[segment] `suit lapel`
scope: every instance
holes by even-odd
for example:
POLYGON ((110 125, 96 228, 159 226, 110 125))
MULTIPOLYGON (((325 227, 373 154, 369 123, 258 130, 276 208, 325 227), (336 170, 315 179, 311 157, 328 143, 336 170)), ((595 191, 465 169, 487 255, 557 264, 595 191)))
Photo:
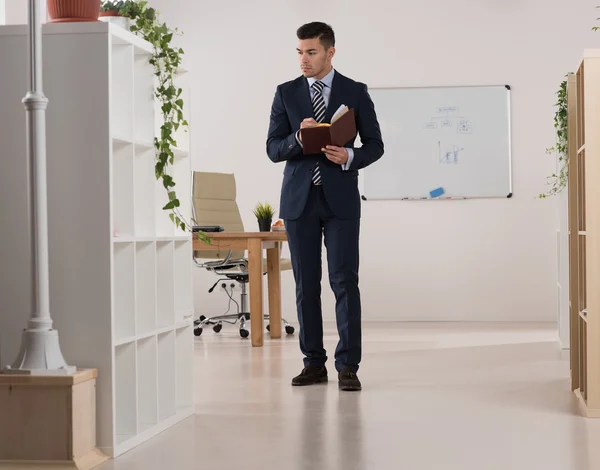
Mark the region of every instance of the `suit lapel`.
POLYGON ((343 94, 343 78, 336 69, 332 83, 329 99, 325 116, 325 122, 330 123, 334 113, 342 104, 343 94))
POLYGON ((314 113, 313 111, 307 79, 304 77, 300 77, 298 81, 298 88, 296 96, 298 101, 299 108, 303 117, 302 119, 314 117, 314 113))

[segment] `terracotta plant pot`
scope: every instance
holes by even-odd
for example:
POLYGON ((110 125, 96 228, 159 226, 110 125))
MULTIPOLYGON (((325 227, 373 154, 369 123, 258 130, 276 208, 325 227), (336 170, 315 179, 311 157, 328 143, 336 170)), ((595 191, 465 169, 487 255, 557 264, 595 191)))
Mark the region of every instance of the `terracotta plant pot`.
POLYGON ((101 11, 99 15, 99 17, 114 17, 121 16, 121 15, 118 11, 110 10, 108 11, 101 11))
POLYGON ((100 10, 100 6, 101 0, 47 0, 48 11, 50 18, 49 23, 70 22, 94 22, 98 21, 100 10))

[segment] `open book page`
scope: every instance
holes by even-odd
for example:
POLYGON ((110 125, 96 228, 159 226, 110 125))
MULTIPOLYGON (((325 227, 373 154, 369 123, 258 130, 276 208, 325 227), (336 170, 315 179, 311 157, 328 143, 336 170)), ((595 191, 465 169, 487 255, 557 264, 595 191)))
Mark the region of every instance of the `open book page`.
POLYGON ((332 124, 338 119, 345 114, 349 110, 347 106, 342 104, 337 110, 334 114, 331 121, 332 124))

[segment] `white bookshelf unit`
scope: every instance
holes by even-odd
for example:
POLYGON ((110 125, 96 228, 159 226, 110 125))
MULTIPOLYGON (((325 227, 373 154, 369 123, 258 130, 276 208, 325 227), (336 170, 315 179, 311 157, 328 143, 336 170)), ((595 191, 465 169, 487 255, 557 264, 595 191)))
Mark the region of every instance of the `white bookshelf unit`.
MULTIPOLYGON (((43 24, 43 82, 49 104, 46 115, 51 312, 66 361, 81 367, 97 367, 97 446, 114 458, 193 414, 193 345, 192 244, 191 235, 175 227, 162 207, 169 201, 166 191, 155 177, 153 138, 160 124, 159 108, 153 97, 153 70, 148 62, 152 45, 113 23, 43 24)), ((0 176, 0 187, 10 188, 11 203, 4 202, 1 222, 12 229, 2 234, 3 255, 11 251, 22 256, 12 260, 29 267, 30 261, 27 209, 26 115, 21 101, 28 89, 28 33, 26 25, 0 26, 0 56, 2 83, 0 87, 0 113, 7 126, 0 126, 4 170, 0 176)), ((12 291, 3 288, 0 321, 0 368, 16 358, 21 334, 30 313, 30 295, 23 300, 23 288, 12 291)), ((179 131, 174 172, 182 213, 190 220, 190 163, 188 135, 179 131)), ((182 70, 176 82, 188 97, 186 73, 182 70)), ((21 281, 30 282, 30 267, 21 271, 21 281)), ((1 266, 3 279, 11 274, 12 266, 1 266)))

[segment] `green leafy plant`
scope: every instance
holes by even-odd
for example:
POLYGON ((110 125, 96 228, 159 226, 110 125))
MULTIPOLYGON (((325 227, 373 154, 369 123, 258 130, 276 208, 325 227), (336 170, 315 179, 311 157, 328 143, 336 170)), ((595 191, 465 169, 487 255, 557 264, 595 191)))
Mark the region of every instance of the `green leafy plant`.
POLYGON ((557 154, 558 158, 558 174, 554 173, 547 178, 550 186, 550 190, 539 195, 540 199, 559 194, 566 187, 568 179, 568 131, 567 108, 567 81, 565 78, 561 83, 557 93, 558 99, 556 105, 557 109, 554 118, 554 126, 556 130, 556 144, 546 150, 546 154, 552 155, 557 154))
MULTIPOLYGON (((140 36, 153 46, 153 53, 149 60, 154 69, 156 84, 154 91, 155 97, 159 100, 162 114, 162 124, 160 130, 160 136, 154 137, 154 145, 156 154, 155 169, 156 180, 161 179, 168 196, 168 202, 164 205, 163 209, 170 212, 169 216, 175 225, 183 230, 191 230, 192 226, 179 211, 180 203, 175 190, 176 183, 173 178, 168 172, 168 166, 174 164, 174 149, 177 145, 174 135, 182 126, 187 133, 188 123, 184 118, 184 103, 181 95, 183 90, 175 85, 174 78, 182 61, 183 49, 172 46, 173 36, 181 32, 176 28, 172 29, 165 23, 159 22, 158 13, 154 8, 149 7, 147 0, 120 0, 118 1, 101 1, 101 11, 116 11, 119 15, 131 19, 130 31, 140 36)), ((203 232, 198 232, 198 237, 208 243, 209 239, 203 232)))
POLYGON ((100 11, 111 11, 120 12, 121 8, 123 8, 125 3, 127 2, 123 1, 103 1, 101 5, 100 11))
POLYGON ((258 203, 255 207, 253 211, 254 214, 258 220, 265 220, 272 219, 275 213, 275 211, 272 206, 268 203, 258 203))

